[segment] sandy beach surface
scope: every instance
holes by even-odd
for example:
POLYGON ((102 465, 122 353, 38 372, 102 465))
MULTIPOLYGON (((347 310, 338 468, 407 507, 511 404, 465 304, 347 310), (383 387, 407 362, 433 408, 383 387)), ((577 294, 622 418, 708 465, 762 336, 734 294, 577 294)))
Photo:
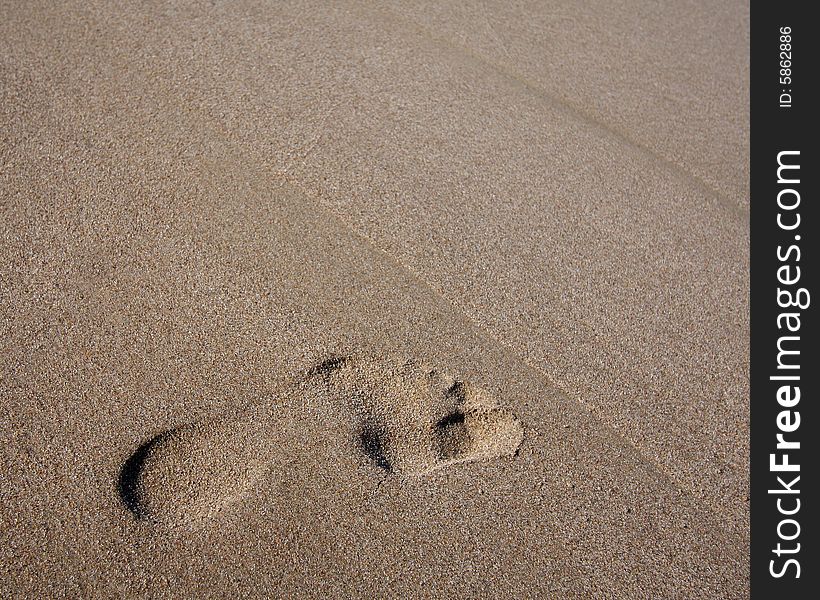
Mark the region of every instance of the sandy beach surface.
POLYGON ((0 2, 0 550, 0 596, 104 598, 260 597, 735 598, 748 597, 748 242, 748 5, 717 1, 416 2, 0 2))

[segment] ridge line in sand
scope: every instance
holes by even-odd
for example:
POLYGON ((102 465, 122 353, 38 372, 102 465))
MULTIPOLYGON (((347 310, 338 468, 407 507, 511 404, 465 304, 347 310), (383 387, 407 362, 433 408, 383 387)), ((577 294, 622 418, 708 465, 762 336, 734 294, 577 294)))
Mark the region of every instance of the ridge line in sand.
POLYGON ((555 109, 568 113, 578 120, 594 127, 656 161, 671 172, 690 184, 697 190, 703 192, 706 197, 715 200, 734 217, 742 221, 749 221, 749 207, 722 194, 701 178, 673 160, 632 138, 618 128, 607 124, 579 107, 556 96, 529 79, 513 67, 505 65, 479 53, 468 46, 454 41, 436 33, 417 21, 404 16, 396 12, 390 7, 383 8, 398 20, 413 27, 420 33, 436 44, 448 46, 468 58, 488 66, 509 80, 516 82, 533 96, 555 109))

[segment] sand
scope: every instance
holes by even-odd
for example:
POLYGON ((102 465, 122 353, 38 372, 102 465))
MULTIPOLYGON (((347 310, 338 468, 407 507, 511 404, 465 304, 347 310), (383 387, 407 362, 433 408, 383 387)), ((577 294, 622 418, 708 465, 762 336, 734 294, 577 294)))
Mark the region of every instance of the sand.
POLYGON ((723 598, 748 596, 748 5, 716 2, 398 4, 319 3, 2 3, 0 26, 0 341, 0 597, 510 597, 723 598))

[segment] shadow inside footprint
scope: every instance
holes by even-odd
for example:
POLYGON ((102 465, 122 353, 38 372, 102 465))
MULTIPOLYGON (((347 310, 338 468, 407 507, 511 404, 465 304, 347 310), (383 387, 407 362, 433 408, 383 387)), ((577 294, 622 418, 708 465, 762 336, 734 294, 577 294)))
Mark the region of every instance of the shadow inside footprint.
POLYGON ((465 413, 457 411, 442 418, 435 426, 433 432, 433 439, 436 447, 435 449, 439 459, 447 461, 457 459, 463 456, 469 451, 470 445, 470 433, 465 422, 465 413))
POLYGON ((367 457, 371 459, 375 465, 389 473, 393 470, 390 462, 385 453, 385 449, 383 441, 383 430, 377 426, 367 422, 362 428, 359 438, 361 448, 367 457))
POLYGON ((150 454, 153 446, 157 443, 161 436, 157 436, 142 445, 126 460, 121 469, 118 480, 118 492, 121 499, 127 508, 133 513, 136 518, 140 519, 146 516, 141 508, 139 489, 139 479, 140 473, 147 458, 150 454))

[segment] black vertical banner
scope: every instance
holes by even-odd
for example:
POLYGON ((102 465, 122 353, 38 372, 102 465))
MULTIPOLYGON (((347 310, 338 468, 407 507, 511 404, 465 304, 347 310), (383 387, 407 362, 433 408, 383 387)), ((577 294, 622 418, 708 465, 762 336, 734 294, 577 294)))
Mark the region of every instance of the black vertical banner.
POLYGON ((820 229, 817 202, 818 161, 815 114, 820 108, 817 91, 818 63, 818 24, 809 16, 814 3, 753 1, 751 8, 751 463, 751 589, 753 598, 816 598, 820 592, 818 546, 820 539, 815 525, 818 506, 818 391, 820 364, 817 359, 818 331, 815 303, 819 303, 817 239, 820 229))

